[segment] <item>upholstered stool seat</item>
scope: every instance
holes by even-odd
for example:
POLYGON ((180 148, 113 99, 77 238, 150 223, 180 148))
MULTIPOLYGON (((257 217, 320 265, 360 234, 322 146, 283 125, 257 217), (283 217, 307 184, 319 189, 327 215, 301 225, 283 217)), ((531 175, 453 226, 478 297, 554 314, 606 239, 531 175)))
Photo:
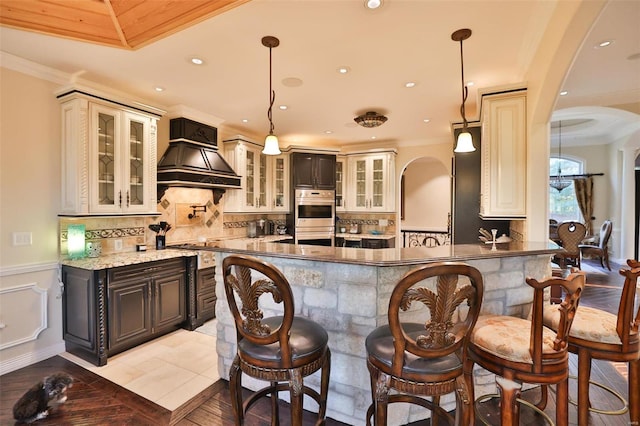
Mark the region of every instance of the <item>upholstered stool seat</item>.
MULTIPOLYGON (((581 306, 576 313, 570 334, 570 339, 572 338, 585 340, 598 341, 603 343, 618 344, 622 343, 616 330, 617 316, 599 309, 589 307, 581 306)), ((553 308, 545 310, 544 321, 545 325, 555 330, 559 327, 560 314, 557 308, 553 308)))
MULTIPOLYGON (((530 349, 531 327, 531 321, 515 317, 495 315, 480 315, 472 333, 472 338, 475 346, 489 353, 508 361, 519 363, 533 363, 530 349)), ((542 353, 548 355, 556 354, 561 352, 553 348, 556 332, 544 327, 542 333, 542 353)))
POLYGON ((236 355, 230 369, 229 382, 232 406, 236 426, 243 424, 245 414, 253 404, 267 395, 271 396, 271 426, 280 425, 278 391, 289 390, 291 407, 291 426, 301 426, 303 413, 303 395, 308 395, 317 402, 319 409, 316 425, 324 424, 330 373, 330 351, 328 345, 328 333, 318 324, 308 319, 294 315, 294 302, 292 290, 286 278, 274 265, 251 256, 229 255, 223 261, 224 284, 228 304, 235 323, 237 340, 236 355), (243 403, 242 392, 242 374, 246 374, 256 379, 268 381, 269 385, 255 392, 243 403), (259 299, 264 296, 269 298, 269 306, 275 310, 279 304, 284 314, 264 317, 259 299), (321 369, 320 393, 304 384, 303 378, 321 369))
POLYGON ((398 402, 416 404, 431 411, 431 425, 438 425, 439 419, 443 418, 459 426, 469 426, 470 406, 463 374, 463 364, 469 332, 473 327, 480 310, 483 292, 483 277, 477 269, 463 263, 443 262, 426 265, 410 271, 401 278, 392 291, 388 309, 388 325, 379 326, 367 336, 365 343, 372 394, 372 403, 367 412, 367 426, 373 416, 376 426, 386 425, 389 404, 398 402), (456 402, 455 417, 439 406, 440 396, 455 392, 456 402), (418 323, 414 321, 423 318, 426 322, 418 323))

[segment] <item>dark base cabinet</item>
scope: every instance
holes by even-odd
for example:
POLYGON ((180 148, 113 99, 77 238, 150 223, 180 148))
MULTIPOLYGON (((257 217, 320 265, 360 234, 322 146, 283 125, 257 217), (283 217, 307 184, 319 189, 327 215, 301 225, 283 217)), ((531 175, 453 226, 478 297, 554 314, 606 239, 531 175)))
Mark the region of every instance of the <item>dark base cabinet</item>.
POLYGON ((348 239, 341 237, 335 237, 335 243, 336 247, 344 247, 363 248, 370 249, 395 248, 395 237, 391 238, 377 239, 379 238, 362 238, 358 240, 348 239))
POLYGON ((205 322, 214 318, 215 318, 215 306, 217 299, 215 288, 215 267, 197 270, 196 294, 197 301, 196 316, 196 326, 200 326, 205 322))
POLYGON ((107 357, 123 351, 182 327, 193 330, 195 322, 195 257, 180 257, 178 258, 95 271, 90 271, 63 265, 62 275, 64 284, 63 303, 63 335, 67 351, 99 366, 107 364, 107 357))

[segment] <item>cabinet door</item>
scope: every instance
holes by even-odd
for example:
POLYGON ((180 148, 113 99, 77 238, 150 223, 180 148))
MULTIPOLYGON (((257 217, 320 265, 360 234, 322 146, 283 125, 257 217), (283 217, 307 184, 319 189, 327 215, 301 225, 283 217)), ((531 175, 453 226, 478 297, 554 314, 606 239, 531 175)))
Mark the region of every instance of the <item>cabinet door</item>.
POLYGON ((337 158, 335 168, 336 200, 336 211, 345 211, 345 206, 346 202, 345 198, 346 194, 345 190, 346 178, 346 162, 344 158, 337 158))
POLYGON ((364 159, 356 159, 354 162, 354 172, 355 192, 354 207, 357 209, 366 209, 368 206, 368 197, 367 172, 367 160, 363 158, 364 159))
POLYGON ((272 171, 273 169, 272 178, 272 209, 275 211, 289 211, 289 173, 288 156, 284 155, 272 157, 272 171))
POLYGON ((306 153, 291 153, 292 169, 292 179, 294 188, 303 188, 314 189, 314 154, 306 153))
POLYGON ((154 333, 162 332, 168 328, 174 328, 184 322, 186 318, 186 285, 185 270, 168 274, 161 274, 154 278, 153 284, 154 292, 154 333))
POLYGON ((121 211, 122 194, 121 187, 126 175, 120 161, 121 154, 120 114, 118 110, 101 105, 91 104, 90 109, 91 120, 90 125, 89 163, 90 186, 90 199, 89 203, 91 212, 112 213, 117 213, 121 211))
POLYGON ((96 294, 97 283, 94 282, 92 271, 68 267, 64 266, 62 270, 62 279, 64 284, 63 301, 63 336, 64 340, 92 351, 96 351, 97 345, 97 317, 96 294))
POLYGON ((121 282, 116 285, 109 285, 109 352, 114 353, 132 347, 148 339, 152 334, 153 328, 151 310, 151 279, 138 280, 121 282))
POLYGON ((484 218, 501 219, 526 217, 526 94, 523 91, 496 95, 488 95, 483 98, 482 138, 483 144, 481 182, 481 197, 480 216, 484 218))
POLYGON ((124 184, 122 190, 124 194, 123 207, 123 212, 144 212, 150 210, 148 205, 149 199, 149 157, 148 153, 150 145, 149 136, 149 130, 150 124, 148 118, 127 112, 124 116, 123 136, 122 141, 124 154, 122 159, 124 184))
POLYGON ((321 189, 332 190, 336 188, 336 155, 317 154, 315 158, 315 171, 314 169, 315 177, 315 189, 321 189))

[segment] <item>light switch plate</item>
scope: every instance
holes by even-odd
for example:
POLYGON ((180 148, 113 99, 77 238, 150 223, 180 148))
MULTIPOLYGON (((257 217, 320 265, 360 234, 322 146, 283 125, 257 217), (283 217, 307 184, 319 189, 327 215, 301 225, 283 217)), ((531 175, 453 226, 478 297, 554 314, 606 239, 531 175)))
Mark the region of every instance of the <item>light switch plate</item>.
POLYGON ((12 235, 12 242, 13 246, 28 246, 32 245, 32 233, 30 232, 13 232, 12 235))

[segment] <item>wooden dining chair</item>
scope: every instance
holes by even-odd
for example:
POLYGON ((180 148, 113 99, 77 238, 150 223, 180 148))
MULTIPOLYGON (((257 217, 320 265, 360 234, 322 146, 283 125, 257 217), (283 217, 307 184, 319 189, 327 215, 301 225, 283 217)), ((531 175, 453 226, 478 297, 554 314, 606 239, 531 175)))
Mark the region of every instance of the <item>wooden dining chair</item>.
MULTIPOLYGON (((628 407, 631 425, 640 425, 640 306, 634 306, 640 272, 640 261, 628 260, 629 269, 621 269, 620 274, 625 277, 617 315, 595 308, 581 306, 577 311, 569 335, 569 351, 578 354, 578 425, 587 425, 589 420, 589 410, 596 410, 602 414, 624 414, 627 410, 608 411, 593 408, 589 396, 589 387, 592 359, 597 359, 615 362, 627 362, 629 367, 628 388, 628 403, 623 400, 623 404, 628 407)), ((547 327, 557 330, 561 324, 560 313, 553 308, 545 311, 544 322, 547 327)), ((604 389, 609 389, 602 385, 598 385, 604 389)))
POLYGON ((377 328, 367 336, 365 344, 367 353, 367 365, 370 373, 372 402, 367 412, 367 426, 373 415, 375 426, 386 425, 389 404, 399 402, 417 404, 431 411, 431 425, 437 425, 439 418, 445 417, 449 422, 461 426, 469 426, 471 406, 463 376, 463 364, 468 336, 479 314, 483 295, 483 281, 481 273, 474 267, 462 263, 442 262, 427 265, 408 272, 400 280, 393 289, 388 306, 388 324, 377 328), (455 391, 456 401, 455 418, 438 405, 441 396, 455 391), (407 314, 412 318, 403 318, 401 311, 407 314), (424 396, 433 397, 430 402, 424 396))
POLYGON ((223 260, 224 287, 231 314, 234 318, 237 337, 237 352, 231 367, 229 382, 232 406, 236 425, 243 424, 245 414, 253 404, 266 395, 270 395, 272 409, 271 422, 273 426, 279 425, 278 392, 284 390, 290 391, 291 411, 291 425, 302 426, 303 404, 303 393, 311 397, 320 405, 316 424, 324 424, 327 405, 331 355, 328 345, 328 334, 320 325, 308 319, 294 315, 294 301, 291 288, 286 278, 275 266, 254 257, 239 255, 230 255, 223 260), (242 373, 257 379, 270 382, 269 386, 255 392, 243 404, 242 397, 242 373), (283 305, 283 315, 264 318, 259 302, 260 298, 270 294, 274 303, 283 305), (320 393, 304 385, 303 378, 320 370, 321 374, 320 393))
POLYGON ((580 222, 569 221, 559 224, 557 230, 558 237, 565 252, 556 253, 554 257, 554 262, 564 269, 571 265, 580 268, 580 251, 579 246, 586 235, 586 226, 580 222))
MULTIPOLYGON (((494 374, 500 393, 500 414, 502 426, 517 426, 519 422, 520 406, 519 402, 523 382, 544 385, 557 384, 556 425, 561 426, 568 426, 568 337, 585 283, 585 273, 580 272, 569 275, 566 279, 554 277, 541 281, 531 278, 526 278, 526 283, 533 288, 533 305, 530 319, 525 319, 501 315, 480 315, 470 337, 464 368, 465 377, 471 400, 475 402, 473 370, 475 363, 494 374), (563 302, 558 305, 545 304, 545 288, 556 285, 564 287, 565 295, 563 302), (543 326, 543 313, 553 305, 559 314, 561 327, 555 331, 543 326)), ((472 409, 470 425, 475 425, 475 413, 472 409)), ((546 402, 546 397, 538 407, 542 411, 546 402)))
POLYGON ((599 234, 595 244, 591 243, 587 244, 580 244, 578 247, 581 253, 581 256, 594 256, 598 258, 602 267, 607 267, 610 272, 611 268, 609 263, 608 244, 612 231, 612 222, 609 220, 605 220, 601 226, 599 234))

